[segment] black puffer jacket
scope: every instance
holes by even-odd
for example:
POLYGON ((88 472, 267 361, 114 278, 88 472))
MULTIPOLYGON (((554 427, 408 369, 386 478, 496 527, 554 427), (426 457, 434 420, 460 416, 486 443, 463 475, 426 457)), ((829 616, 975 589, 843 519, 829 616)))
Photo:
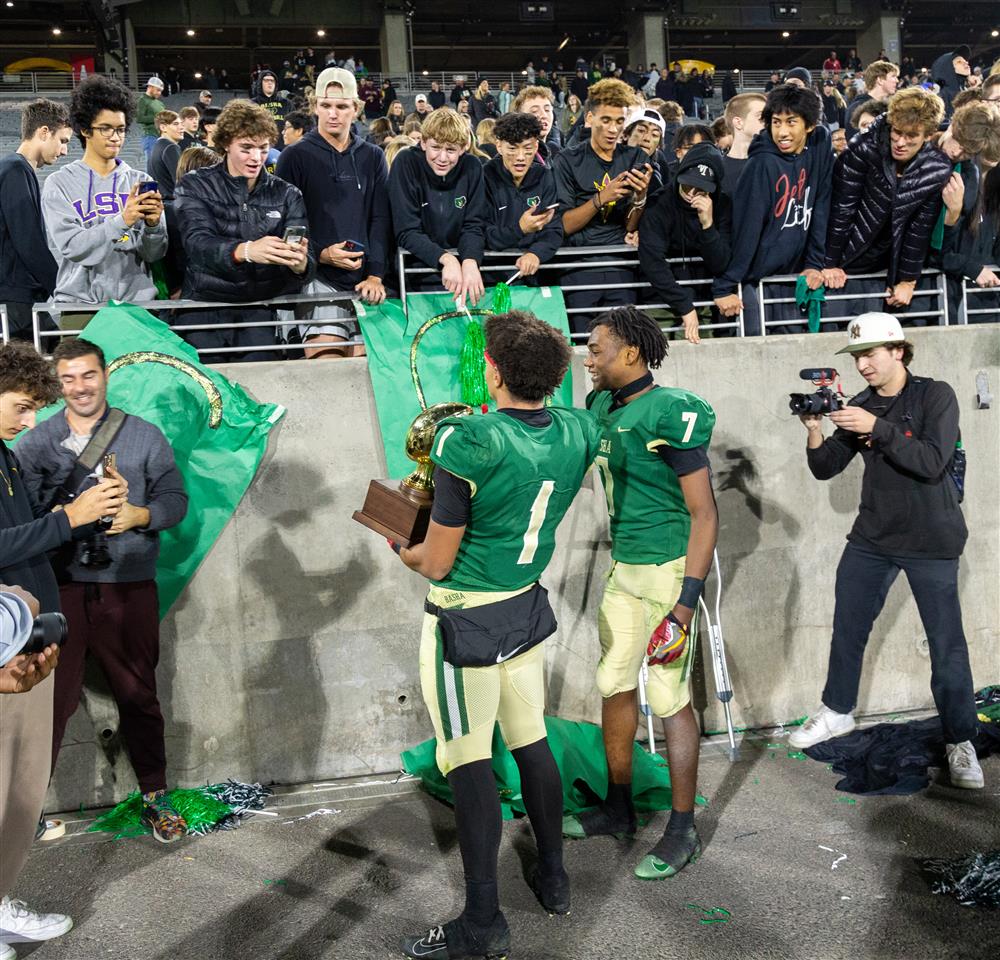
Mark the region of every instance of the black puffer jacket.
POLYGON ((941 191, 951 175, 952 165, 946 156, 930 143, 925 144, 898 178, 891 154, 887 116, 877 117, 866 133, 855 135, 835 163, 833 195, 828 227, 825 266, 849 270, 851 264, 878 236, 887 219, 891 218, 891 243, 887 282, 891 285, 901 280, 917 280, 925 262, 931 235, 943 205, 941 191))
POLYGON ((218 165, 189 172, 177 185, 174 209, 188 262, 182 290, 184 299, 212 301, 250 302, 297 292, 316 273, 315 254, 310 247, 308 268, 300 276, 283 266, 238 262, 232 256, 239 244, 269 235, 281 237, 289 226, 308 226, 303 196, 298 188, 263 170, 252 193, 248 191, 246 178, 230 176, 224 161, 218 165))

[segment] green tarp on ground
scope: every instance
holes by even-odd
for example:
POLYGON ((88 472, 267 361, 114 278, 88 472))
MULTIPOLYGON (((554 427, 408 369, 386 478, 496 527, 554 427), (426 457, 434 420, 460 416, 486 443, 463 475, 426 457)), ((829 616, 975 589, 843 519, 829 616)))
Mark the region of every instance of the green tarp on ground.
MULTIPOLYGON (((468 321, 464 313, 457 312, 451 294, 411 295, 407 301, 407 314, 398 300, 390 300, 377 307, 357 303, 357 312, 368 355, 368 366, 374 392, 389 476, 395 478, 405 477, 414 467, 403 452, 406 433, 412 421, 423 408, 440 402, 461 399, 459 361, 468 321), (457 314, 431 326, 421 334, 421 329, 436 317, 457 314), (413 374, 421 385, 426 403, 420 404, 413 374), (414 340, 419 336, 416 350, 412 351, 414 340)), ((570 337, 567 316, 561 290, 555 287, 531 288, 514 286, 509 288, 512 309, 530 311, 570 337)), ((482 323, 491 310, 495 288, 485 294, 478 307, 471 309, 471 316, 482 323)), ((556 403, 572 406, 572 380, 569 372, 554 399, 556 403)))
MULTIPOLYGON (((548 740, 562 779, 564 814, 576 814, 593 805, 596 798, 603 798, 607 791, 607 771, 601 729, 593 723, 571 721, 554 717, 545 717, 548 740)), ((671 806, 670 776, 666 762, 660 755, 651 755, 635 743, 633 755, 633 800, 638 811, 668 810, 671 806)), ((521 794, 519 771, 515 761, 503 742, 498 729, 494 729, 493 770, 500 795, 503 818, 508 819, 526 812, 521 794)), ((421 779, 428 792, 447 803, 452 803, 452 793, 435 760, 435 742, 433 738, 401 754, 402 770, 421 779)), ((698 803, 704 804, 705 800, 699 796, 698 803)))
MULTIPOLYGON (((149 421, 161 429, 171 445, 189 497, 189 512, 179 525, 161 533, 157 578, 161 618, 166 614, 213 545, 250 484, 266 450, 268 433, 284 414, 283 406, 256 402, 241 387, 199 362, 196 350, 169 330, 168 326, 137 305, 115 304, 100 310, 88 324, 83 336, 103 349, 109 370, 108 403, 149 421)), ((62 403, 48 408, 39 415, 40 421, 60 410, 62 403)))

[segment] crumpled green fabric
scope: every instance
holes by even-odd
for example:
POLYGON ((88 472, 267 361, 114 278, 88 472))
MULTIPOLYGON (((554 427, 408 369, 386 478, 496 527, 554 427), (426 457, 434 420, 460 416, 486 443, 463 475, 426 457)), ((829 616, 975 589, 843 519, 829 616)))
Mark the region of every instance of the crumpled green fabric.
MULTIPOLYGON (((940 213, 933 229, 930 241, 930 248, 939 251, 943 248, 945 224, 945 219, 947 212, 947 208, 942 206, 940 213)), ((963 165, 959 162, 953 166, 953 172, 961 173, 963 165)))
POLYGON ((822 285, 814 290, 809 288, 805 275, 800 275, 797 280, 795 294, 796 303, 800 310, 807 311, 808 319, 808 331, 814 333, 819 332, 822 313, 822 305, 825 301, 825 286, 822 285))
MULTIPOLYGON (((578 814, 606 795, 608 781, 601 727, 591 723, 571 721, 555 717, 545 717, 548 741, 562 778, 564 815, 578 814)), ((632 793, 636 809, 641 811, 670 810, 672 796, 668 765, 662 757, 652 754, 634 744, 632 793)), ((525 812, 517 764, 505 745, 497 727, 493 741, 493 769, 500 797, 503 819, 508 820, 525 812)), ((434 738, 401 753, 402 768, 405 772, 422 780, 424 788, 432 795, 450 804, 454 801, 451 790, 436 764, 434 738)), ((698 796, 697 803, 706 804, 704 798, 698 796)))

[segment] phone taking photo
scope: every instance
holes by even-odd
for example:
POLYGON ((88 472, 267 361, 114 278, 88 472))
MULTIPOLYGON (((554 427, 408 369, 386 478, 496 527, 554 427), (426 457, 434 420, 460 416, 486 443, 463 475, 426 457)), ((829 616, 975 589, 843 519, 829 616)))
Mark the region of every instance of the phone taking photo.
POLYGON ((346 252, 357 253, 364 253, 366 247, 362 243, 352 240, 346 240, 344 243, 344 249, 346 252))
POLYGON ((544 216, 548 211, 553 210, 559 207, 560 203, 558 201, 543 208, 537 205, 532 211, 532 216, 544 216))
POLYGON ((157 192, 160 190, 157 182, 153 180, 148 180, 139 184, 137 192, 138 195, 148 192, 157 192))
POLYGON ((283 239, 285 243, 293 245, 299 245, 307 234, 306 226, 301 225, 287 227, 283 239))

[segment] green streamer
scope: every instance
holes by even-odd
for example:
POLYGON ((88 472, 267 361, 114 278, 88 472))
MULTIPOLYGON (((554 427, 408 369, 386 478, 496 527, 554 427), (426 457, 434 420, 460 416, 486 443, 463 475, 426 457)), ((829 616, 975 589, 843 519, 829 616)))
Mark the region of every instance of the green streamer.
MULTIPOLYGON (((167 794, 167 799, 187 823, 189 833, 212 827, 232 812, 232 807, 213 796, 211 786, 192 789, 174 789, 167 794)), ((142 823, 143 803, 140 793, 136 791, 115 807, 97 819, 88 832, 102 831, 115 834, 114 839, 128 838, 149 834, 149 827, 142 823)))
POLYGON ((486 386, 485 375, 485 338, 483 328, 478 320, 470 318, 467 324, 463 344, 461 349, 459 371, 460 395, 462 402, 475 408, 489 402, 490 397, 486 386))
POLYGON ((510 288, 506 283, 500 282, 494 287, 491 310, 495 314, 502 314, 510 312, 512 308, 512 300, 510 288))

